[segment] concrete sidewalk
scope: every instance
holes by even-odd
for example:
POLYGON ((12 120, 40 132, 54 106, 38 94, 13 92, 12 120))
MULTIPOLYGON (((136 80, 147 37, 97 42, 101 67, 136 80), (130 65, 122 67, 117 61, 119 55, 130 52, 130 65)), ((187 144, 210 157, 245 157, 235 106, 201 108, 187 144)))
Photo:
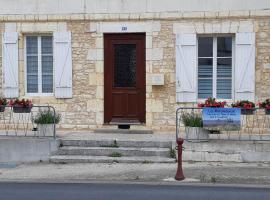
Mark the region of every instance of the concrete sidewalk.
POLYGON ((17 182, 90 182, 94 181, 111 182, 117 182, 121 181, 136 182, 169 183, 211 183, 240 184, 251 184, 270 185, 270 164, 258 163, 246 164, 248 163, 222 163, 218 162, 190 163, 187 162, 183 163, 184 173, 187 179, 182 182, 175 181, 174 178, 176 172, 177 164, 122 164, 118 163, 108 164, 54 164, 44 163, 34 164, 8 165, 0 164, 0 182, 7 182, 14 181, 17 182))

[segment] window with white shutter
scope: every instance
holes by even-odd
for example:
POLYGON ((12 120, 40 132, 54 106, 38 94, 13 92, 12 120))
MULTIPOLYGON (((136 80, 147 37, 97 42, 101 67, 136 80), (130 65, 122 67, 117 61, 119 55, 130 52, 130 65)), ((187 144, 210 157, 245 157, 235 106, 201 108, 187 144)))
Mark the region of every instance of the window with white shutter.
POLYGON ((33 96, 37 96, 52 95, 53 93, 53 51, 52 36, 26 36, 25 38, 26 54, 25 59, 26 57, 26 91, 27 95, 33 96))
POLYGON ((235 57, 235 100, 247 100, 254 101, 255 99, 255 54, 256 56, 255 49, 255 34, 254 32, 250 32, 248 33, 238 33, 236 34, 235 57))
POLYGON ((198 99, 205 99, 209 97, 212 97, 220 99, 232 99, 233 87, 232 89, 233 75, 232 55, 233 55, 232 49, 233 38, 229 36, 221 36, 219 37, 199 37, 198 40, 198 99))
POLYGON ((178 34, 176 40, 176 101, 179 102, 196 102, 197 100, 197 78, 196 80, 197 74, 196 76, 197 70, 197 61, 196 63, 197 55, 197 41, 196 34, 178 34))
POLYGON ((72 58, 71 37, 71 32, 67 31, 63 31, 65 32, 54 32, 54 54, 55 76, 55 97, 58 98, 72 98, 72 58))
POLYGON ((19 96, 19 89, 18 68, 18 33, 16 32, 6 32, 3 34, 2 43, 2 60, 3 80, 3 93, 6 98, 15 98, 19 96))

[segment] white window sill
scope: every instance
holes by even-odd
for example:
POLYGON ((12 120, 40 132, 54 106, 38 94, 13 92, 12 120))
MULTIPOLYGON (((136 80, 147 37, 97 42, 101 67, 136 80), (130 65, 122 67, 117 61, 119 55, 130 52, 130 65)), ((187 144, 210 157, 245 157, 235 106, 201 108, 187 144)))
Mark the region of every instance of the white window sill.
POLYGON ((51 97, 55 95, 52 93, 26 93, 26 95, 24 96, 31 97, 51 97))
MULTIPOLYGON (((227 104, 228 105, 232 104, 233 102, 234 104, 234 100, 232 99, 214 99, 219 102, 224 102, 224 100, 227 104)), ((199 99, 198 98, 197 103, 204 103, 206 99, 199 99)))

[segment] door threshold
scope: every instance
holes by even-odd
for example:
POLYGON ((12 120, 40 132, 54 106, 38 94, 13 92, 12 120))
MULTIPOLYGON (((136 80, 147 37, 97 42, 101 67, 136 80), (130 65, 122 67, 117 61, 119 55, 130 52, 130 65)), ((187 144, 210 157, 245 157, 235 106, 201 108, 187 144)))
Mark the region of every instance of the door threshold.
POLYGON ((141 125, 144 123, 136 122, 110 122, 109 125, 141 125))
POLYGON ((133 119, 112 119, 111 122, 108 123, 111 125, 141 125, 144 124, 139 121, 140 120, 133 119))

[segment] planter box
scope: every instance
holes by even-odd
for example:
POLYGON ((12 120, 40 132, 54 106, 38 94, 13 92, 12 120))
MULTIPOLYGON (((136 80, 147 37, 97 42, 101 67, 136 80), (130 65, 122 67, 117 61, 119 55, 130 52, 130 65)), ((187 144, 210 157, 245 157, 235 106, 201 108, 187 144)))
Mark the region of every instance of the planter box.
POLYGON ((32 108, 33 107, 27 107, 17 106, 13 106, 13 112, 16 113, 30 113, 32 108))
POLYGON ((244 115, 253 115, 255 110, 256 109, 247 109, 241 108, 241 114, 244 115))
POLYGON ((5 106, 0 106, 0 112, 4 112, 5 110, 5 106))
POLYGON ((265 109, 265 115, 270 115, 270 109, 265 109))
POLYGON ((37 132, 38 136, 46 136, 53 137, 54 135, 54 124, 37 124, 37 132))
POLYGON ((188 141, 195 142, 204 142, 209 141, 209 131, 203 128, 199 127, 185 127, 186 138, 188 141))

